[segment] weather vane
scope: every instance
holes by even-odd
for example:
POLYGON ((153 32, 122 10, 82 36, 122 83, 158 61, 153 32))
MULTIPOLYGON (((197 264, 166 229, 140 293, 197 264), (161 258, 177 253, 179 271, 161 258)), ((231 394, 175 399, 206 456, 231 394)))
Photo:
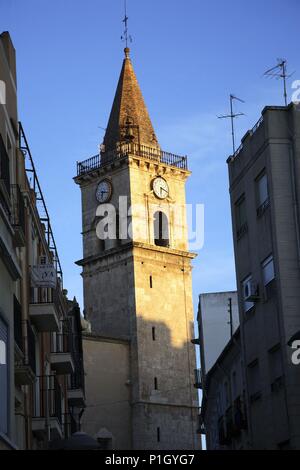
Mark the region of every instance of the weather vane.
POLYGON ((123 21, 125 27, 123 35, 121 36, 121 40, 124 41, 125 41, 126 47, 127 49, 129 41, 131 44, 132 40, 131 34, 130 36, 128 33, 128 19, 129 19, 127 15, 127 0, 124 0, 124 5, 125 15, 123 21))
POLYGON ((230 114, 228 115, 224 115, 218 116, 218 119, 226 119, 230 118, 231 120, 232 143, 233 147, 233 155, 235 152, 235 136, 234 123, 234 119, 240 116, 242 116, 245 114, 243 113, 235 113, 233 109, 233 102, 234 100, 238 101, 242 103, 246 103, 243 100, 237 97, 232 94, 230 94, 230 114))

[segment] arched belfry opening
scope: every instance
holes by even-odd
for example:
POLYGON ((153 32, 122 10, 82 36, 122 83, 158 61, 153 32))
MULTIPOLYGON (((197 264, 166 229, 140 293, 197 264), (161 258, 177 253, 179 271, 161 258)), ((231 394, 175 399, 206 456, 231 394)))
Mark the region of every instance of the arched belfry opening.
POLYGON ((169 223, 167 215, 163 212, 161 211, 157 211, 154 215, 154 241, 155 245, 164 247, 168 247, 169 245, 169 223))

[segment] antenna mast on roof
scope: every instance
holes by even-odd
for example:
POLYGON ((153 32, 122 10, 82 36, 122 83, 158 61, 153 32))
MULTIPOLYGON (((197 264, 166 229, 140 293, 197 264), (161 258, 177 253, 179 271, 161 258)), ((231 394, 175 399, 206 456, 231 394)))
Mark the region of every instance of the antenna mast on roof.
POLYGON ((122 36, 121 35, 121 40, 125 42, 126 48, 128 48, 128 44, 130 41, 130 43, 132 42, 132 38, 131 35, 128 34, 128 19, 129 19, 127 15, 127 0, 124 0, 124 10, 125 12, 124 19, 122 20, 125 26, 124 32, 122 36))
POLYGON ((277 59, 279 63, 275 66, 271 68, 264 73, 264 76, 269 77, 274 77, 278 79, 283 79, 284 95, 284 99, 285 105, 286 107, 288 103, 287 98, 287 90, 286 81, 292 74, 291 75, 287 75, 287 61, 284 59, 277 59))
POLYGON ((235 113, 233 109, 233 102, 234 100, 238 101, 242 103, 246 103, 243 100, 237 97, 232 94, 230 94, 230 113, 231 114, 218 116, 218 119, 226 119, 230 118, 231 120, 232 141, 233 149, 233 155, 235 152, 235 138, 234 119, 245 114, 243 113, 235 113))

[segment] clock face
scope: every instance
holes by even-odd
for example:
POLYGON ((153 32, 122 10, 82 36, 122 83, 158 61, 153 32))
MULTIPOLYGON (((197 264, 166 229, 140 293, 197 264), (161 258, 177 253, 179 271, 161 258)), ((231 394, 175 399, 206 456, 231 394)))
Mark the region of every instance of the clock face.
POLYGON ((165 199, 169 194, 169 188, 167 183, 165 179, 161 177, 158 177, 154 179, 153 184, 153 189, 154 193, 157 197, 161 199, 165 199))
POLYGON ((106 180, 102 180, 98 185, 96 191, 96 199, 101 203, 107 202, 110 198, 112 193, 112 186, 109 180, 105 179, 106 180))

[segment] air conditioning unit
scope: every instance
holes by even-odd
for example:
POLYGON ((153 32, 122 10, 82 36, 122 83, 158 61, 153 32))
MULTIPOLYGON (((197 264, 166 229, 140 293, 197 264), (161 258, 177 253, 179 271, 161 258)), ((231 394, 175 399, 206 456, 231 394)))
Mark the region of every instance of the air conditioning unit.
POLYGON ((248 302, 255 302, 259 300, 259 287, 257 283, 252 280, 248 280, 244 285, 244 300, 248 302))

